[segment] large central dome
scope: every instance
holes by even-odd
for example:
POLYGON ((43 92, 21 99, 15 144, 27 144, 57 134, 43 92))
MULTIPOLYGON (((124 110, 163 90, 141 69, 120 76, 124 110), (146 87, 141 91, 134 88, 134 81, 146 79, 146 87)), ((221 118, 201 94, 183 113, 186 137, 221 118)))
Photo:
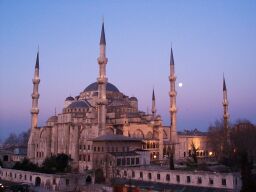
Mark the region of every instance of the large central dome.
MULTIPOLYGON (((89 91, 98 91, 98 84, 99 83, 95 82, 91 84, 85 88, 84 92, 89 91)), ((110 83, 107 83, 106 88, 107 91, 115 92, 119 92, 118 88, 114 85, 110 83)))

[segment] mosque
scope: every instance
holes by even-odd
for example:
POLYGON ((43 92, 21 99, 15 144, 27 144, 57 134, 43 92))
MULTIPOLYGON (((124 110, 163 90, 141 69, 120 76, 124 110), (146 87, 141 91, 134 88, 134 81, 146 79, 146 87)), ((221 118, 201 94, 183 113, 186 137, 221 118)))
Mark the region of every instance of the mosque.
MULTIPOLYGON (((175 83, 176 81, 173 51, 171 48, 170 61, 170 74, 169 78, 170 84, 170 105, 169 109, 171 124, 170 126, 163 126, 161 116, 156 114, 156 99, 153 89, 152 98, 152 108, 150 114, 139 110, 138 105, 139 100, 135 97, 130 97, 119 91, 117 87, 109 82, 106 73, 106 68, 108 61, 106 54, 106 41, 105 36, 104 23, 102 23, 98 58, 99 74, 96 82, 89 85, 77 96, 73 97, 70 96, 65 99, 62 112, 49 118, 44 126, 38 128, 38 118, 39 110, 38 106, 39 96, 39 53, 37 53, 33 83, 31 118, 31 130, 28 145, 28 158, 35 163, 41 164, 44 159, 54 154, 64 153, 68 155, 72 158, 72 166, 73 170, 81 172, 93 169, 104 168, 106 176, 113 166, 133 166, 148 165, 154 162, 163 162, 167 160, 171 150, 176 162, 191 156, 192 150, 191 146, 192 141, 198 150, 196 156, 204 158, 212 155, 207 146, 207 139, 206 134, 197 130, 180 132, 177 132, 176 125, 176 96, 175 83)), ((226 109, 226 116, 228 117, 226 109)))

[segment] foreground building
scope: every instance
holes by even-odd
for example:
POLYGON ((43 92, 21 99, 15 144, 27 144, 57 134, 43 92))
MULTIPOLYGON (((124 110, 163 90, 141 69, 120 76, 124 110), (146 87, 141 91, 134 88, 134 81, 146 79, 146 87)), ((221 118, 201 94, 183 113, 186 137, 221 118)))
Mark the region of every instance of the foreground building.
POLYGON ((192 153, 191 148, 192 141, 198 149, 198 157, 208 157, 208 155, 206 135, 198 131, 186 131, 181 133, 177 132, 176 123, 176 95, 175 84, 176 80, 174 68, 174 60, 173 51, 171 48, 170 67, 170 74, 169 78, 170 84, 170 110, 171 126, 163 126, 161 116, 156 114, 156 98, 153 90, 152 101, 152 113, 149 114, 138 109, 138 99, 135 97, 130 97, 119 91, 117 87, 109 82, 106 73, 106 66, 108 62, 106 54, 106 43, 104 26, 103 22, 101 31, 100 44, 100 53, 98 58, 99 70, 99 75, 96 82, 89 85, 78 95, 74 97, 68 96, 65 101, 62 112, 49 118, 44 127, 38 127, 38 119, 39 109, 38 105, 39 97, 39 52, 37 55, 33 84, 31 119, 31 130, 28 145, 28 158, 34 162, 41 164, 44 159, 54 154, 66 153, 73 159, 72 166, 74 170, 82 172, 86 170, 102 168, 119 164, 130 166, 148 164, 153 161, 165 161, 172 151, 176 161, 189 157, 192 153))

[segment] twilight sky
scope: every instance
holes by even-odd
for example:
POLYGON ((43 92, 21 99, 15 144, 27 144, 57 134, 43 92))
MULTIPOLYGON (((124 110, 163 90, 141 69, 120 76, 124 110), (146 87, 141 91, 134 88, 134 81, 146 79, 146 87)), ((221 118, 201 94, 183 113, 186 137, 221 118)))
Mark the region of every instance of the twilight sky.
POLYGON ((59 1, 35 0, 0 0, 0 139, 4 139, 10 132, 20 132, 26 130, 30 127, 30 118, 32 83, 37 49, 40 45, 40 76, 41 82, 39 86, 40 97, 39 102, 40 111, 39 118, 39 125, 44 125, 48 117, 54 114, 55 107, 60 114, 64 101, 67 96, 76 96, 88 85, 96 80, 98 72, 97 58, 99 53, 99 41, 102 18, 104 16, 108 58, 107 73, 109 81, 117 86, 120 91, 130 96, 136 96, 139 101, 139 109, 146 111, 151 108, 151 97, 153 86, 156 93, 157 111, 162 117, 165 125, 169 125, 169 93, 169 62, 171 43, 174 51, 175 67, 177 79, 177 84, 182 81, 183 87, 177 87, 178 125, 178 130, 197 128, 201 130, 207 130, 209 125, 217 119, 222 118, 222 78, 225 73, 229 102, 229 111, 232 123, 239 119, 247 119, 256 124, 256 0, 241 1, 231 0, 158 1, 154 0, 106 1, 75 1, 65 0, 59 1))

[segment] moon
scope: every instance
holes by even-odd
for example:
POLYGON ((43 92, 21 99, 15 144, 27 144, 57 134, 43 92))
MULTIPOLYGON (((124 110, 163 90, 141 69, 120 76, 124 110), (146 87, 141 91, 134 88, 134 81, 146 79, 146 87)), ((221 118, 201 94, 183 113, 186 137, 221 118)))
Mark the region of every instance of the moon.
POLYGON ((183 85, 183 83, 181 82, 177 85, 180 87, 184 86, 183 85))

